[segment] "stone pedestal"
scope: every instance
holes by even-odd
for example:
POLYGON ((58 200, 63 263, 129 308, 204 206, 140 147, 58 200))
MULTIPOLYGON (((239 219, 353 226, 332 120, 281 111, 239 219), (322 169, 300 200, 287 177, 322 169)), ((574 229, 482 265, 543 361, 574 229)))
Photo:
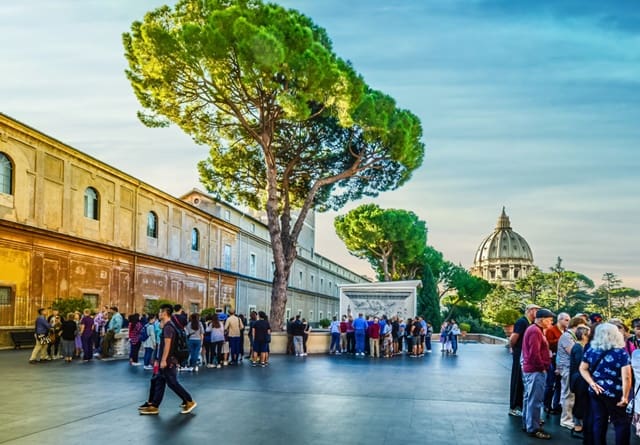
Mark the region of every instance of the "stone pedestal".
POLYGON ((130 345, 128 335, 128 329, 124 329, 115 335, 113 349, 113 357, 116 358, 128 357, 130 350, 130 345))

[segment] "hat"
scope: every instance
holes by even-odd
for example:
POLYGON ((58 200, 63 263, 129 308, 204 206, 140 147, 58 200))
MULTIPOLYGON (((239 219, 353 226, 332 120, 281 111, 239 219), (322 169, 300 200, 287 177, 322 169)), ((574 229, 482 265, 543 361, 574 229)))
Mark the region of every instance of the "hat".
POLYGON ((555 314, 549 310, 544 308, 540 309, 536 312, 536 318, 551 318, 555 317, 555 314))
POLYGON ((540 309, 541 307, 539 305, 535 304, 529 304, 525 307, 525 311, 529 311, 531 309, 540 309))
POLYGON ((599 313, 592 313, 589 317, 590 321, 593 323, 598 323, 602 321, 603 319, 602 315, 599 313))

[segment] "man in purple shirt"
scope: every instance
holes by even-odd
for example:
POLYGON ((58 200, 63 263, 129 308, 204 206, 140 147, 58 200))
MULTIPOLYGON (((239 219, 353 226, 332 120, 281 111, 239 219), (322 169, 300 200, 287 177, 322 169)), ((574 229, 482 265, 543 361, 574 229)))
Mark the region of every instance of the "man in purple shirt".
POLYGON ((546 382, 546 373, 550 365, 551 355, 548 342, 543 332, 552 326, 554 314, 549 309, 538 309, 534 323, 526 329, 522 344, 522 367, 524 387, 523 418, 523 427, 531 437, 548 440, 552 436, 542 430, 540 419, 541 411, 543 405, 546 382))

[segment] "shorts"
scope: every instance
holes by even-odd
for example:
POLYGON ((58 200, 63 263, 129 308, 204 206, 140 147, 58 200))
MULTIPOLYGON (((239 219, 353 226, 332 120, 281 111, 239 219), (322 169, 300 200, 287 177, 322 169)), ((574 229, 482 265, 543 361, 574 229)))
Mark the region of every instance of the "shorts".
POLYGON ((255 341, 254 339, 254 344, 253 348, 255 353, 268 353, 269 351, 268 343, 265 341, 255 341))

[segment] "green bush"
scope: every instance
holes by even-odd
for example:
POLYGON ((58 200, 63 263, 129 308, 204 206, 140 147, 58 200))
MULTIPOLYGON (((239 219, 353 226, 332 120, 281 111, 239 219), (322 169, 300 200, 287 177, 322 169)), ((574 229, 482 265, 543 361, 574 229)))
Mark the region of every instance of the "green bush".
POLYGON ((68 313, 77 311, 81 312, 85 309, 93 309, 91 302, 82 298, 58 298, 52 303, 51 308, 59 311, 60 315, 66 318, 68 313))
POLYGON ((492 335, 498 337, 505 338, 505 333, 501 326, 486 322, 482 320, 473 318, 467 318, 465 317, 458 320, 459 322, 459 326, 463 324, 467 324, 471 327, 469 332, 492 335))
POLYGON ((169 304, 173 306, 173 305, 177 304, 176 302, 164 299, 159 299, 157 300, 149 300, 145 308, 146 313, 151 314, 158 314, 159 312, 160 307, 164 304, 169 304))
POLYGON ((496 322, 506 326, 514 324, 521 316, 519 312, 514 309, 503 309, 496 313, 494 318, 496 322))
POLYGON ((319 319, 318 325, 319 323, 320 328, 326 329, 327 328, 331 325, 331 320, 325 318, 320 320, 319 319))
POLYGON ((200 313, 200 317, 205 317, 205 318, 210 315, 212 315, 215 313, 216 309, 217 308, 204 308, 200 313))
POLYGON ((460 330, 467 333, 471 332, 471 325, 468 323, 460 323, 459 326, 460 330))

